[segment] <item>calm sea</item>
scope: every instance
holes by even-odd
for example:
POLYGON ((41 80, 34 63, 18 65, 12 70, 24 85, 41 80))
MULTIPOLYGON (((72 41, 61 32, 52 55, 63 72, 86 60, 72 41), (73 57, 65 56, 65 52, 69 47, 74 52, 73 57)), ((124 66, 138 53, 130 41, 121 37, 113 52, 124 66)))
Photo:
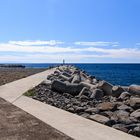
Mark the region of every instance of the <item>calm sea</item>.
MULTIPOLYGON (((136 84, 140 85, 140 64, 71 64, 78 67, 83 70, 84 70, 88 73, 94 76, 96 76, 97 79, 105 80, 112 83, 112 84, 117 85, 122 85, 127 86, 131 84, 136 84)), ((49 66, 53 66, 58 64, 23 64, 27 67, 38 68, 45 68, 49 66)))

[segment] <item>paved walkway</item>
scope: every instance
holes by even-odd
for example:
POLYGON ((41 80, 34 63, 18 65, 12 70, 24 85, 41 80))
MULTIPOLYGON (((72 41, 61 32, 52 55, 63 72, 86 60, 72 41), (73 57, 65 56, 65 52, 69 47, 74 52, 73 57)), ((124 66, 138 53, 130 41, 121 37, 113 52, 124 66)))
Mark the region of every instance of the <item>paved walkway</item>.
POLYGON ((44 72, 38 73, 34 75, 18 80, 4 85, 2 86, 0 86, 0 97, 1 97, 8 101, 12 103, 13 102, 17 99, 24 93, 30 89, 31 89, 40 83, 47 78, 47 76, 54 72, 56 70, 54 69, 50 69, 45 71, 44 72))
POLYGON ((27 112, 38 118, 47 124, 48 124, 60 131, 73 138, 77 140, 140 140, 139 138, 133 136, 123 132, 107 126, 101 124, 84 118, 74 114, 68 112, 49 105, 38 101, 28 97, 24 96, 23 96, 16 101, 15 100, 14 104, 27 112))
POLYGON ((49 125, 53 127, 67 135, 77 140, 113 140, 140 140, 140 139, 131 135, 129 135, 125 133, 103 125, 93 121, 84 118, 54 107, 40 102, 32 99, 28 97, 22 96, 22 94, 31 88, 38 84, 46 78, 48 74, 50 74, 55 70, 53 69, 46 71, 39 74, 22 79, 8 84, 1 87, 0 88, 0 97, 4 98, 5 100, 9 101, 18 107, 31 114, 44 122, 49 125))

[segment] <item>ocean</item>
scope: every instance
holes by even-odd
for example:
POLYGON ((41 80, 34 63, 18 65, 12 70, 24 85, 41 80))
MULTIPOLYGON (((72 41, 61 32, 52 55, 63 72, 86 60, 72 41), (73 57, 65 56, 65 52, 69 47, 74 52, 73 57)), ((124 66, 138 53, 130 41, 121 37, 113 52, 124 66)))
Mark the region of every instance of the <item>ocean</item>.
MULTIPOLYGON (((96 77, 97 79, 101 80, 105 80, 115 85, 119 85, 128 86, 132 84, 136 84, 140 85, 140 64, 82 64, 78 63, 76 64, 72 64, 70 65, 74 65, 79 68, 86 71, 87 73, 92 75, 96 77)), ((54 66, 59 64, 44 64, 39 63, 41 64, 22 64, 26 66, 26 67, 35 68, 46 68, 50 66, 54 66)))

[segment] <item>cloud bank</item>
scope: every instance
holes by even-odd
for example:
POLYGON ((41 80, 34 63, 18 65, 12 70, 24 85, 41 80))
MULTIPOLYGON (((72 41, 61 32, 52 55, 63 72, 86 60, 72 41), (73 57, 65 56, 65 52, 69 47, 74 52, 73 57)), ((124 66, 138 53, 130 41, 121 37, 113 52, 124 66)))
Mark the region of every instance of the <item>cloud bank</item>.
POLYGON ((94 42, 87 42, 81 41, 83 42, 80 41, 78 42, 73 43, 76 45, 89 46, 97 46, 95 47, 100 46, 119 46, 119 43, 117 42, 106 42, 102 41, 94 42))
POLYGON ((38 45, 52 45, 53 46, 54 45, 63 44, 64 42, 53 40, 45 41, 37 40, 35 41, 9 41, 9 44, 18 45, 25 46, 38 45))
POLYGON ((54 62, 58 63, 59 62, 61 63, 62 59, 66 59, 66 62, 73 63, 79 63, 83 62, 88 63, 105 63, 112 62, 110 63, 117 62, 140 62, 140 49, 137 47, 126 48, 120 47, 120 46, 119 42, 107 42, 103 41, 93 42, 88 42, 80 41, 68 43, 62 41, 52 40, 46 41, 37 40, 33 41, 10 41, 6 43, 0 43, 0 62, 7 62, 13 63, 11 62, 24 63, 22 62, 29 63, 36 63, 34 62, 41 63, 46 63, 50 62, 50 63, 54 62), (66 44, 71 44, 70 46, 66 44))

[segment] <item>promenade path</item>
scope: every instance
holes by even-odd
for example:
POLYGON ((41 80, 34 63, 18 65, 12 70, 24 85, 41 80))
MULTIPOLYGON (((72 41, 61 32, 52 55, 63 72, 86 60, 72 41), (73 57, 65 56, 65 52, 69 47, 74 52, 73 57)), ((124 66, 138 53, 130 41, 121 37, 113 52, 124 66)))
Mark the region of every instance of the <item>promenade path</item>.
MULTIPOLYGON (((47 125, 49 125, 54 128, 68 136, 69 136, 74 139, 79 140, 130 140, 140 140, 140 139, 131 135, 129 135, 125 133, 103 125, 93 121, 84 118, 74 114, 65 111, 41 102, 32 99, 28 97, 23 96, 23 93, 37 85, 45 79, 46 79, 47 75, 53 73, 55 69, 52 69, 45 71, 23 79, 4 85, 0 87, 0 97, 2 98, 28 113, 42 121, 47 125)), ((60 136, 57 140, 61 140, 60 136)), ((66 140, 67 139, 69 138, 65 136, 66 140)))
POLYGON ((51 69, 49 69, 43 72, 39 73, 36 74, 22 79, 18 80, 15 81, 4 85, 0 86, 0 97, 1 97, 8 101, 12 103, 13 102, 19 98, 21 95, 22 97, 22 94, 30 89, 31 89, 43 81, 46 80, 47 76, 54 72, 55 70, 55 68, 51 69))

